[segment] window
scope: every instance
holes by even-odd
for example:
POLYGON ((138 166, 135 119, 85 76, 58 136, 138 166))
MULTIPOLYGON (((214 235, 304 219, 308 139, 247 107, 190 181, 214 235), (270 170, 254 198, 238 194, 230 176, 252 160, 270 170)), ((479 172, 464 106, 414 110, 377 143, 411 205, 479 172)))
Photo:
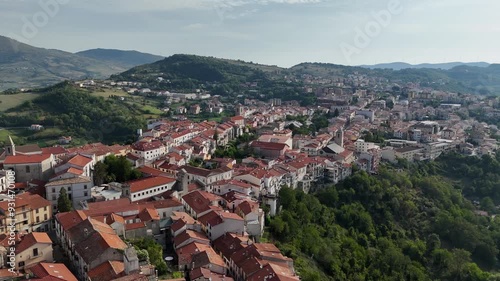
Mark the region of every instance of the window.
POLYGON ((72 186, 68 187, 68 191, 71 191, 71 187, 72 186))
POLYGON ((47 206, 45 206, 44 209, 44 211, 47 211, 47 206))
POLYGON ((39 252, 38 253, 38 248, 34 248, 33 251, 33 255, 34 257, 38 256, 39 252))
POLYGON ((23 267, 25 264, 25 262, 23 261, 19 262, 18 265, 19 267, 23 267))
POLYGON ((55 193, 55 188, 52 188, 52 193, 55 193))
POLYGON ((88 196, 88 192, 85 191, 84 194, 85 198, 86 197, 88 196))
POLYGON ((26 166, 26 173, 30 173, 30 166, 26 166))
POLYGON ((52 195, 52 201, 53 201, 57 200, 56 195, 52 195))
POLYGON ((72 194, 68 194, 69 200, 72 200, 72 194))
POLYGON ((39 223, 40 221, 39 217, 36 217, 36 223, 39 223))
POLYGON ((40 213, 39 212, 39 209, 36 209, 36 214, 40 213))
POLYGON ((84 185, 84 189, 86 190, 87 189, 87 185, 84 185))
POLYGON ((23 219, 27 219, 27 214, 25 213, 23 213, 23 219))
POLYGON ((44 214, 44 219, 45 221, 48 220, 48 215, 46 214, 44 214))

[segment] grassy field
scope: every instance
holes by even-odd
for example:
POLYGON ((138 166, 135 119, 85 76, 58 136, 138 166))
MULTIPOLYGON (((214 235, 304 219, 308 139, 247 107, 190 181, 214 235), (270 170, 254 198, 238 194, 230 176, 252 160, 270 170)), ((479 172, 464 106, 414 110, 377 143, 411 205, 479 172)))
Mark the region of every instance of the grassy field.
POLYGON ((0 112, 3 112, 9 109, 17 106, 22 104, 23 102, 32 100, 37 97, 37 94, 27 93, 18 93, 20 94, 8 95, 0 95, 0 112))
POLYGON ((8 136, 11 136, 16 145, 22 145, 26 144, 37 143, 41 147, 51 146, 57 143, 60 136, 63 135, 63 131, 57 128, 47 128, 41 131, 31 131, 27 128, 25 129, 0 129, 0 147, 9 142, 8 141, 8 136))
POLYGON ((20 144, 24 143, 24 138, 28 136, 32 132, 27 129, 8 129, 10 130, 5 129, 1 129, 0 132, 0 144, 4 144, 8 142, 8 136, 10 135, 16 144, 20 144))
POLYGON ((131 97, 131 95, 124 91, 115 89, 101 89, 103 90, 92 92, 91 94, 92 96, 101 97, 107 98, 112 95, 116 96, 127 97, 131 97))
MULTIPOLYGON (((35 99, 39 95, 31 93, 18 93, 20 94, 8 95, 0 95, 0 112, 3 112, 11 108, 21 105, 23 102, 28 101, 35 99)), ((130 95, 124 91, 112 89, 105 89, 102 91, 98 91, 91 93, 92 96, 108 98, 111 95, 129 97, 130 95)))

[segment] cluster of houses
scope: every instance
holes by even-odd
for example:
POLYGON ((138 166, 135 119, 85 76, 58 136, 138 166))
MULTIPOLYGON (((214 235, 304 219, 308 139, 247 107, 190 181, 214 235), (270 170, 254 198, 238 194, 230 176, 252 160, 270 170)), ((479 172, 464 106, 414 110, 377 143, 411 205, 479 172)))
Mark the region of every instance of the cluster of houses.
MULTIPOLYGON (((350 176, 354 166, 369 173, 376 173, 382 160, 393 162, 403 159, 410 161, 434 160, 447 150, 456 150, 468 155, 492 154, 498 148, 496 140, 491 138, 492 126, 459 118, 462 106, 454 104, 464 97, 410 90, 407 101, 394 98, 377 100, 374 93, 364 90, 351 91, 343 86, 346 81, 338 78, 327 80, 310 77, 301 77, 315 85, 334 83, 335 87, 317 87, 305 89, 307 93, 317 95, 318 103, 313 107, 301 107, 294 101, 275 99, 264 101, 248 99, 235 107, 236 116, 224 118, 221 122, 159 119, 149 120, 146 130, 138 129, 138 140, 130 145, 107 145, 96 143, 74 148, 55 147, 41 148, 36 145, 17 146, 11 139, 0 153, 0 262, 0 278, 21 277, 45 280, 77 280, 94 281, 157 280, 155 267, 142 257, 129 241, 147 236, 171 253, 172 266, 190 280, 299 280, 291 259, 283 255, 275 245, 260 242, 264 233, 266 212, 272 217, 279 212, 279 190, 285 186, 307 192, 326 184, 334 184, 350 176), (140 179, 124 182, 112 182, 95 187, 93 176, 95 165, 110 155, 123 156, 143 175, 140 179), (253 139, 238 146, 248 148, 253 154, 239 160, 214 157, 215 150, 233 146, 238 138, 251 132, 257 132, 253 139), (294 135, 291 129, 311 125, 314 113, 330 114, 329 126, 311 135, 294 135), (66 192, 74 210, 69 212, 58 212, 58 201, 63 188, 66 192), (448 101, 437 108, 425 106, 425 101, 438 95, 448 101), (55 261, 54 244, 68 262, 69 268, 55 261), (376 143, 364 139, 373 132, 384 134, 385 139, 376 143), (10 243, 14 244, 15 263, 10 266, 10 243), (12 190, 15 194, 15 207, 10 206, 12 190), (10 183, 9 172, 15 172, 15 181, 10 183), (301 116, 300 122, 289 116, 301 116)), ((381 81, 353 75, 350 80, 360 86, 381 81)), ((200 106, 194 105, 178 113, 199 114, 200 106)), ((136 84, 122 84, 128 87, 140 86, 136 84)), ((208 108, 219 108, 218 103, 208 108)))

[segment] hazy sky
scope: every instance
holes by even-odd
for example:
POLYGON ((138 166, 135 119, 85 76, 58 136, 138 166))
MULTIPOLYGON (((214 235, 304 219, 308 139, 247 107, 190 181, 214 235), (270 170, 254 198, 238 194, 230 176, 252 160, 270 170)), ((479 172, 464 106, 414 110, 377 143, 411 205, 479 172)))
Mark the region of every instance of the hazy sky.
POLYGON ((40 47, 60 49, 73 52, 93 48, 132 49, 167 56, 177 53, 185 53, 239 59, 288 67, 301 62, 324 62, 353 65, 400 61, 412 63, 460 61, 477 61, 500 62, 500 1, 494 0, 293 0, 0 0, 0 34, 40 47))

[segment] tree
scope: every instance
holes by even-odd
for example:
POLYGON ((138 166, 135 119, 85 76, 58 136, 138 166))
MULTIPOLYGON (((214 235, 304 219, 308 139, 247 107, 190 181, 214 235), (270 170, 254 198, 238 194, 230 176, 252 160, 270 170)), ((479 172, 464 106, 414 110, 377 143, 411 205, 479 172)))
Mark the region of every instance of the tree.
POLYGON ((104 163, 107 167, 108 179, 114 179, 119 182, 125 182, 131 180, 137 179, 141 177, 141 172, 133 168, 132 163, 127 160, 126 157, 122 156, 117 157, 113 155, 105 157, 104 163))
POLYGON ((340 114, 339 110, 337 109, 339 108, 336 108, 333 115, 334 117, 338 117, 340 114))
POLYGON ((93 172, 94 181, 95 185, 99 186, 107 182, 108 174, 107 169, 108 169, 107 165, 102 162, 98 162, 94 167, 94 174, 93 172))
POLYGON ((155 266, 158 271, 158 274, 161 275, 165 274, 167 270, 167 265, 163 258, 163 249, 161 245, 157 243, 153 240, 149 238, 142 238, 135 240, 131 241, 134 246, 137 250, 147 250, 147 256, 150 262, 155 266))
POLYGON ((214 141, 215 139, 216 146, 218 146, 218 143, 219 135, 216 129, 213 136, 214 141))
POLYGON ((490 197, 485 197, 481 200, 480 205, 483 210, 492 213, 490 212, 495 212, 495 205, 493 201, 490 197))
POLYGON ((61 212, 68 212, 72 210, 72 204, 67 193, 65 187, 61 188, 58 200, 58 205, 57 203, 58 211, 61 212))

